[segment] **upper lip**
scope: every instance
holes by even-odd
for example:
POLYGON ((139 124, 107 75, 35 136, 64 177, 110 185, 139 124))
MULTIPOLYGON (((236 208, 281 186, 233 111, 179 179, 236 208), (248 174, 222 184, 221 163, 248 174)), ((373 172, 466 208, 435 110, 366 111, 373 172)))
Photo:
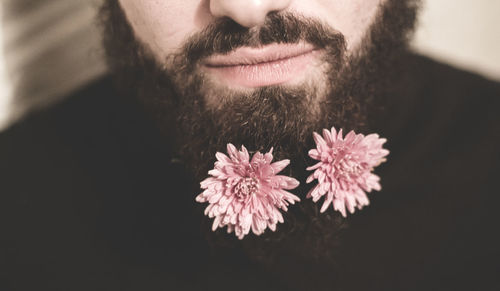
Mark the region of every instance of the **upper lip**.
POLYGON ((304 43, 300 43, 296 44, 274 44, 256 48, 248 47, 242 47, 223 55, 219 54, 210 56, 205 59, 204 64, 210 67, 243 66, 244 65, 253 65, 278 61, 287 59, 309 53, 315 49, 312 45, 304 43))

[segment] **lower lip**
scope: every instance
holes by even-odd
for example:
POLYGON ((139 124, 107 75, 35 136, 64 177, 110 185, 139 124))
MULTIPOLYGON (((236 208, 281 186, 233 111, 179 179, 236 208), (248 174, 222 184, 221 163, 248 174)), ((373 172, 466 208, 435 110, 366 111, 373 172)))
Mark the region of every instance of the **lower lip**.
POLYGON ((314 50, 303 54, 284 59, 269 62, 250 65, 218 66, 206 66, 206 68, 210 73, 226 82, 230 85, 252 88, 267 86, 277 85, 291 82, 296 79, 305 74, 306 69, 313 61, 316 51, 314 50))

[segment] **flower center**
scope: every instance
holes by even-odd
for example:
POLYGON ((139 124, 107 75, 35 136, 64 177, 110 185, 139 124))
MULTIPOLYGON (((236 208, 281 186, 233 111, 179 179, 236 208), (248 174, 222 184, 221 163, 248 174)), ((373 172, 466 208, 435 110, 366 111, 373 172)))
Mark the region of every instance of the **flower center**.
POLYGON ((357 160, 353 159, 350 155, 346 155, 338 161, 335 167, 335 172, 337 177, 345 181, 352 181, 357 179, 361 175, 362 175, 365 170, 363 166, 357 160))
POLYGON ((364 172, 364 169, 360 163, 352 155, 345 147, 339 147, 332 150, 332 155, 337 157, 331 164, 335 170, 336 174, 346 179, 350 180, 350 178, 354 176, 358 176, 364 172))
POLYGON ((238 199, 243 200, 245 199, 252 194, 255 194, 257 190, 258 186, 258 184, 255 178, 251 178, 247 177, 240 180, 236 186, 235 185, 234 192, 235 194, 238 199))

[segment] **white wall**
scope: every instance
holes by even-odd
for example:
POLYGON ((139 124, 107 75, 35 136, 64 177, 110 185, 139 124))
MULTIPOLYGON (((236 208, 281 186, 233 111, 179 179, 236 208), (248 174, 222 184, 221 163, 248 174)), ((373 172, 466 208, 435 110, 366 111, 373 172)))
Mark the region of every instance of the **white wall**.
MULTIPOLYGON (((2 125, 7 124, 9 120, 10 105, 11 95, 11 83, 7 76, 6 69, 5 60, 5 56, 3 48, 3 29, 0 29, 0 128, 2 128, 2 125)), ((0 6, 0 24, 2 21, 2 6, 0 6)))
MULTIPOLYGON (((67 92, 103 73, 105 69, 98 52, 99 43, 96 29, 91 25, 95 11, 95 3, 100 0, 0 0, 0 7, 24 2, 26 8, 21 15, 4 17, 0 31, 0 129, 6 127, 13 118, 49 102, 56 101, 67 92), (34 83, 23 87, 26 97, 16 92, 16 101, 22 101, 13 103, 12 93, 19 84, 21 76, 28 76, 34 83), (6 63, 9 70, 6 74, 6 63), (2 47, 7 48, 2 53, 2 47), (45 28, 40 31, 44 24, 45 28)), ((500 80, 500 0, 424 0, 424 5, 415 39, 412 44, 415 50, 458 66, 484 74, 493 79, 500 80)))
POLYGON ((38 109, 58 101, 75 89, 103 74, 106 70, 102 56, 98 30, 95 24, 96 9, 95 0, 0 0, 3 8, 3 16, 1 29, 3 33, 4 65, 8 73, 9 83, 12 89, 0 102, 0 107, 8 103, 8 110, 0 109, 0 128, 5 127, 6 123, 1 120, 13 120, 21 117, 29 111, 38 109))
POLYGON ((419 25, 413 45, 416 50, 423 53, 464 68, 478 72, 488 76, 493 79, 500 80, 500 0, 425 0, 423 10, 420 16, 419 25))

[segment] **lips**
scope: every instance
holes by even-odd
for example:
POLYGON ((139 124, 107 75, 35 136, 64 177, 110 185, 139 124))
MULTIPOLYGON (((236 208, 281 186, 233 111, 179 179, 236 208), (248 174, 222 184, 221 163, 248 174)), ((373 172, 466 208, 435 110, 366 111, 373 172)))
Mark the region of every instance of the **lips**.
POLYGON ((222 82, 230 86, 235 86, 251 88, 266 86, 277 85, 290 82, 303 76, 307 68, 313 61, 317 52, 312 45, 302 44, 275 44, 257 48, 243 47, 224 55, 216 55, 209 57, 203 62, 204 68, 222 82))

